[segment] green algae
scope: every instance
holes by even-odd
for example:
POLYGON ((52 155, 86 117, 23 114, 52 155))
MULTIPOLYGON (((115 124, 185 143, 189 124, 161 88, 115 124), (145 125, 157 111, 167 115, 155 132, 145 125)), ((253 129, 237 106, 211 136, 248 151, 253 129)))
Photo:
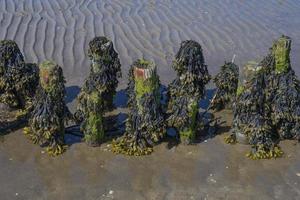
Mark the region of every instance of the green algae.
POLYGON ((282 73, 288 71, 290 67, 290 54, 291 40, 290 38, 286 36, 282 36, 273 44, 272 48, 272 52, 274 56, 275 60, 275 71, 278 73, 282 73))
POLYGON ((88 103, 90 105, 86 108, 89 109, 85 111, 86 113, 86 119, 83 123, 81 127, 81 128, 84 132, 84 141, 91 146, 97 146, 101 144, 104 141, 105 135, 103 124, 103 113, 102 109, 103 103, 101 97, 101 95, 96 91, 86 95, 87 99, 88 97, 88 103))

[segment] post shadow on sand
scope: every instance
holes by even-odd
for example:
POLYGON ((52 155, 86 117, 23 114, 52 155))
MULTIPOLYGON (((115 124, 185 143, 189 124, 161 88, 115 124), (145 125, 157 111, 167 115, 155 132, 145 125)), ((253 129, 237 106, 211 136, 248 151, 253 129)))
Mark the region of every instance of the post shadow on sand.
POLYGON ((126 89, 122 89, 122 90, 117 91, 116 96, 115 94, 114 102, 113 102, 116 108, 126 108, 127 106, 128 97, 126 91, 126 89))
POLYGON ((3 136, 8 134, 19 129, 24 127, 26 125, 27 121, 26 116, 15 117, 14 115, 15 115, 17 111, 17 110, 9 108, 7 105, 0 103, 0 111, 1 109, 0 118, 0 136, 3 136), (15 114, 11 115, 8 113, 12 112, 15 113, 15 114))
POLYGON ((73 102, 73 100, 75 100, 79 94, 81 89, 80 87, 76 86, 68 86, 70 87, 66 87, 66 99, 65 97, 66 104, 73 102))
MULTIPOLYGON (((127 114, 120 112, 120 113, 106 117, 105 116, 105 120, 109 123, 116 124, 115 126, 110 127, 110 128, 109 132, 108 130, 106 135, 107 137, 107 141, 111 140, 121 135, 125 132, 125 121, 127 117, 127 114)), ((65 132, 66 130, 65 137, 66 144, 70 146, 77 143, 81 143, 84 136, 84 135, 80 130, 80 125, 78 124, 73 124, 73 125, 66 127, 65 132)), ((117 91, 117 92, 114 99, 114 104, 116 108, 125 108, 127 105, 128 97, 124 88, 123 90, 117 91)), ((80 88, 77 86, 71 86, 66 88, 66 103, 69 103, 74 101, 77 97, 80 92, 80 88)))
MULTIPOLYGON (((122 112, 121 112, 116 115, 112 116, 114 118, 113 119, 110 117, 105 119, 109 121, 111 120, 116 121, 116 126, 114 126, 110 127, 110 130, 106 131, 106 139, 104 142, 110 141, 118 137, 124 133, 125 131, 125 122, 127 118, 127 114, 122 112)), ((83 142, 82 138, 83 140, 84 135, 80 130, 80 125, 76 124, 77 125, 74 125, 66 127, 65 131, 65 140, 66 144, 70 146, 74 144, 83 142)))
POLYGON ((13 121, 9 122, 1 122, 0 120, 0 136, 3 136, 8 134, 19 129, 24 128, 27 122, 27 119, 21 118, 23 119, 17 119, 13 121))

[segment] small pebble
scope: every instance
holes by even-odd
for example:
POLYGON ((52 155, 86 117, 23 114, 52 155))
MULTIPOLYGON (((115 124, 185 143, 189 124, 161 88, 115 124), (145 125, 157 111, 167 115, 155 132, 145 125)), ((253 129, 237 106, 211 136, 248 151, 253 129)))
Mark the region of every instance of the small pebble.
POLYGON ((16 193, 14 194, 17 196, 20 194, 16 193))
POLYGON ((170 149, 171 152, 175 152, 176 147, 175 146, 170 149))
POLYGON ((300 177, 300 173, 296 173, 297 176, 300 177))
POLYGON ((14 159, 10 158, 8 159, 11 161, 14 159))
POLYGON ((110 190, 109 193, 111 195, 115 192, 112 190, 110 190))

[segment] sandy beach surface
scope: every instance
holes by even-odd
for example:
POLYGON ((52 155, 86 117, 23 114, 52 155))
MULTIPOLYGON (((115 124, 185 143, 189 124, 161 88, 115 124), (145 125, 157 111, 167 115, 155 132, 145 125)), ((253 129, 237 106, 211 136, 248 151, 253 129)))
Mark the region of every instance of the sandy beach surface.
MULTIPOLYGON (((67 102, 72 110, 76 104, 75 98, 89 71, 89 61, 87 55, 87 44, 93 37, 104 35, 112 40, 121 60, 123 77, 120 81, 116 103, 118 107, 124 107, 124 90, 127 82, 127 74, 130 64, 137 58, 151 59, 156 63, 161 80, 165 86, 176 76, 170 65, 182 40, 193 39, 202 45, 210 74, 215 75, 225 60, 229 62, 236 53, 236 63, 242 67, 249 60, 259 61, 266 55, 274 40, 284 33, 293 39, 291 56, 292 66, 300 78, 300 1, 296 0, 179 0, 50 0, 0 0, 0 39, 12 39, 17 42, 27 62, 39 63, 46 59, 54 60, 63 67, 67 88, 67 102)), ((109 199, 149 200, 223 199, 300 199, 300 145, 293 141, 285 141, 280 144, 285 153, 284 158, 273 160, 250 161, 244 155, 250 149, 247 145, 226 145, 222 139, 230 127, 232 115, 228 110, 218 114, 226 122, 219 131, 220 135, 206 139, 196 145, 167 148, 167 142, 157 145, 152 155, 143 157, 129 157, 111 154, 109 144, 104 144, 98 148, 92 148, 77 140, 71 139, 67 142, 72 144, 66 153, 61 156, 53 158, 48 156, 43 149, 27 140, 20 130, 0 137, 0 200, 19 199, 80 199, 96 200, 109 199)), ((211 83, 208 88, 214 88, 211 83)))

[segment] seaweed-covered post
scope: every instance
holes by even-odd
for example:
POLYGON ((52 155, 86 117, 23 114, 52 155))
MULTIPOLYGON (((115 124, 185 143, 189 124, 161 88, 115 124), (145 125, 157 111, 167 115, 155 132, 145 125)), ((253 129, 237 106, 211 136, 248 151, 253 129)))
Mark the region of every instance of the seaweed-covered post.
POLYGON ((234 118, 232 132, 234 133, 225 140, 230 143, 237 141, 239 142, 244 141, 252 145, 252 150, 247 156, 253 159, 268 159, 282 156, 283 153, 278 145, 279 141, 285 139, 300 139, 300 83, 291 67, 290 60, 291 40, 288 36, 283 36, 274 42, 269 54, 257 65, 250 65, 250 67, 245 67, 246 74, 245 77, 246 81, 238 88, 238 92, 234 110, 234 118))
POLYGON ((64 125, 69 114, 68 108, 67 108, 64 100, 65 96, 65 85, 64 87, 65 80, 64 80, 62 68, 55 63, 50 61, 44 61, 40 66, 40 81, 36 95, 33 102, 33 110, 30 117, 29 122, 29 127, 24 128, 24 134, 28 136, 34 143, 38 143, 39 145, 47 147, 47 152, 51 155, 59 155, 65 151, 65 143, 64 139, 65 127, 64 125))
POLYGON ((238 85, 239 73, 239 69, 237 65, 231 62, 227 63, 227 62, 221 67, 221 71, 216 75, 214 79, 214 83, 215 83, 217 88, 215 96, 212 102, 211 103, 211 108, 217 110, 215 111, 219 111, 226 108, 231 108, 235 98, 237 90, 238 85))
POLYGON ((291 66, 290 61, 291 39, 286 36, 282 36, 276 41, 274 43, 271 49, 271 54, 273 58, 273 65, 274 66, 270 65, 271 71, 268 76, 268 85, 267 89, 268 99, 270 103, 272 111, 271 112, 271 117, 274 128, 278 133, 281 139, 293 139, 300 140, 300 82, 297 78, 294 71, 291 66))
POLYGON ((38 67, 34 64, 25 64, 23 56, 18 46, 14 41, 8 40, 0 41, 0 102, 6 105, 11 108, 24 109, 26 105, 33 97, 35 93, 36 87, 38 83, 38 67))
POLYGON ((107 112, 113 110, 113 100, 116 90, 118 82, 117 78, 121 77, 120 61, 117 53, 114 49, 112 41, 111 41, 104 37, 95 37, 89 44, 88 54, 91 61, 91 66, 90 73, 82 88, 78 98, 78 105, 75 117, 81 124, 81 130, 84 134, 84 139, 87 144, 91 146, 99 146, 104 140, 105 136, 105 132, 111 124, 108 124, 107 120, 102 116, 107 112))
POLYGON ((104 121, 103 114, 104 116, 103 107, 103 100, 100 93, 96 90, 87 93, 83 93, 83 90, 80 94, 81 102, 81 106, 82 112, 86 114, 84 114, 84 118, 82 122, 80 128, 82 132, 83 130, 84 136, 84 141, 90 146, 98 146, 104 141, 105 137, 104 124, 103 125, 104 121))
POLYGON ((168 90, 169 101, 168 106, 168 112, 167 110, 168 117, 167 121, 169 126, 175 128, 179 133, 180 140, 185 144, 191 144, 195 139, 199 123, 199 106, 198 106, 200 99, 204 97, 205 93, 205 85, 210 81, 210 76, 208 73, 207 67, 205 64, 201 46, 197 42, 189 40, 181 43, 181 46, 175 58, 173 65, 173 67, 177 73, 176 79, 169 85, 168 90))
POLYGON ((159 77, 158 77, 154 63, 144 60, 136 60, 131 67, 129 75, 129 84, 127 91, 129 96, 128 107, 129 107, 128 120, 126 124, 126 133, 121 137, 114 141, 112 146, 114 153, 121 153, 129 155, 135 155, 137 156, 150 154, 153 151, 152 146, 164 136, 166 129, 164 122, 164 119, 161 107, 161 98, 159 89, 160 85, 159 77))
POLYGON ((281 157, 283 153, 279 147, 277 146, 278 140, 276 133, 272 128, 271 121, 269 117, 270 110, 268 108, 268 103, 265 96, 265 90, 266 86, 265 81, 265 74, 266 68, 255 62, 249 62, 244 68, 243 72, 243 77, 240 81, 237 93, 236 101, 234 105, 234 117, 232 129, 233 134, 226 139, 227 143, 233 143, 237 142, 246 144, 250 144, 252 148, 251 152, 246 155, 253 159, 265 159, 281 157))

